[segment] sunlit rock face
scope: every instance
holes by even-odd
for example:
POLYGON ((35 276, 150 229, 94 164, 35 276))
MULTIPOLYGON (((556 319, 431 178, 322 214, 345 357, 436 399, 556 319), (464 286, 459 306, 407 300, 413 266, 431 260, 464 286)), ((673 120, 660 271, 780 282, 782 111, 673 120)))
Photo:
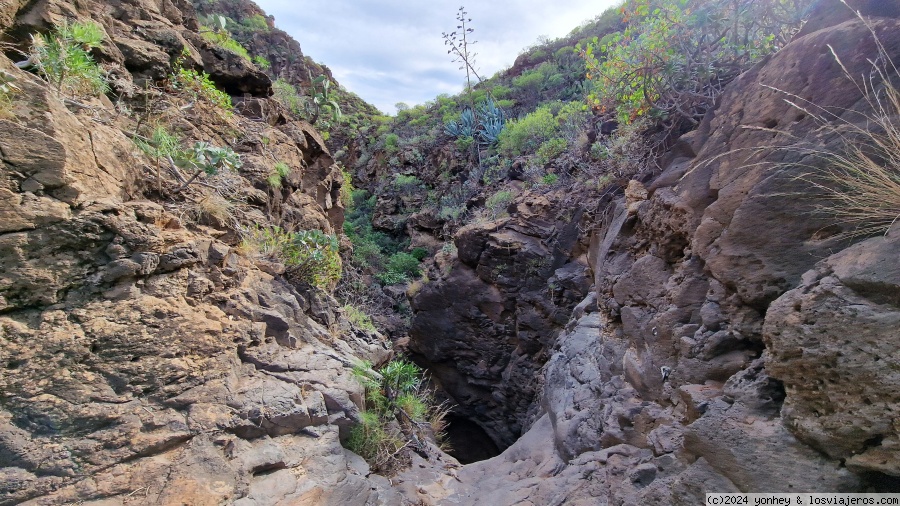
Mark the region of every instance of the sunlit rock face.
MULTIPOLYGON (((365 464, 342 448, 341 440, 358 417, 363 392, 349 370, 357 360, 385 361, 391 354, 389 343, 379 334, 352 331, 334 299, 319 291, 286 282, 277 266, 249 261, 232 229, 215 218, 186 218, 187 199, 158 199, 156 168, 138 153, 132 138, 136 119, 116 111, 105 97, 64 101, 53 88, 0 56, 0 68, 14 76, 20 92, 12 95, 12 116, 0 120, 0 430, 0 504, 67 504, 96 502, 182 504, 344 504, 398 501, 386 482, 369 482, 365 464)), ((319 133, 303 122, 262 122, 236 114, 224 115, 198 104, 169 111, 163 96, 157 109, 175 116, 179 133, 221 145, 231 142, 244 164, 229 181, 244 224, 335 232, 343 225, 343 208, 338 197, 343 179, 319 133), (273 156, 293 167, 278 192, 261 191, 273 156)), ((49 2, 4 3, 0 18, 12 34, 45 29, 67 17, 96 20, 109 36, 96 57, 106 66, 117 69, 115 87, 163 77, 185 47, 184 65, 206 66, 221 87, 235 94, 251 94, 268 108, 269 79, 248 66, 210 63, 211 50, 199 37, 192 7, 182 2, 49 2)))

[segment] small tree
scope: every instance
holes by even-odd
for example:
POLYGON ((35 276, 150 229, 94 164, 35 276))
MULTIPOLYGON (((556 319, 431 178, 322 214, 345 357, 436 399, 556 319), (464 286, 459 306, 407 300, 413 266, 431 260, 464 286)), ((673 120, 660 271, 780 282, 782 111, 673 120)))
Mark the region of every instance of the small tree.
POLYGON ((157 180, 157 191, 161 193, 162 189, 160 161, 172 157, 176 157, 180 151, 180 139, 176 135, 169 133, 165 126, 159 125, 153 131, 149 139, 137 138, 135 141, 136 145, 146 154, 154 159, 155 163, 157 180))

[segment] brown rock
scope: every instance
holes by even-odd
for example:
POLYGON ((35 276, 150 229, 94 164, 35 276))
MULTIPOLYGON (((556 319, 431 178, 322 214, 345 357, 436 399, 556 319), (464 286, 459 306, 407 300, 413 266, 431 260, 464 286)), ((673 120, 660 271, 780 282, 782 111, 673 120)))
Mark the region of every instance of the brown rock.
POLYGON ((787 395, 784 411, 786 423, 799 438, 834 458, 847 459, 848 466, 855 469, 876 471, 896 476, 900 467, 900 450, 896 444, 900 437, 894 414, 900 407, 900 390, 896 373, 900 364, 895 347, 896 330, 900 324, 900 265, 895 258, 900 236, 895 233, 890 236, 873 238, 831 256, 804 276, 803 284, 775 301, 767 313, 765 331, 767 347, 771 354, 769 369, 775 377, 784 382, 787 395))

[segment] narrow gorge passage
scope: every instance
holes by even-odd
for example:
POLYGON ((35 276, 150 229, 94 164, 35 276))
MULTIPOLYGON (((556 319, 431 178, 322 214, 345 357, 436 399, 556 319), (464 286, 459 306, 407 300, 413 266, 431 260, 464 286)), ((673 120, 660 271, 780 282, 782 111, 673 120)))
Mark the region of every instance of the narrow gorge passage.
POLYGON ((466 418, 451 413, 447 418, 446 439, 449 446, 446 451, 462 464, 468 464, 488 459, 499 455, 501 451, 487 433, 475 422, 466 418))

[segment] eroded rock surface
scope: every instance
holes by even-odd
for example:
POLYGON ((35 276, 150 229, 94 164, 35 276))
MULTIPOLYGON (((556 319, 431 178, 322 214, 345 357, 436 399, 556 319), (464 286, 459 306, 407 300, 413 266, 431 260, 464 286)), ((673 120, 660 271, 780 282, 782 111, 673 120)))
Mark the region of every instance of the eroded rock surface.
POLYGON ((526 194, 509 206, 509 218, 464 227, 454 238, 458 254, 438 281, 426 284, 411 300, 416 314, 410 333, 410 349, 457 405, 456 413, 473 421, 483 428, 501 449, 511 445, 528 423, 529 409, 538 386, 535 377, 547 358, 546 351, 553 335, 562 327, 570 310, 591 287, 585 255, 578 255, 576 235, 577 218, 568 220, 544 197, 526 194), (555 287, 548 290, 548 280, 555 287))
MULTIPOLYGON (((157 185, 156 174, 128 136, 135 125, 114 112, 106 97, 73 104, 1 56, 3 69, 16 75, 21 92, 13 95, 12 118, 0 120, 0 410, 0 504, 396 504, 399 500, 387 481, 373 476, 360 458, 344 450, 340 441, 358 418, 362 389, 349 370, 361 358, 381 363, 393 353, 383 335, 352 330, 336 302, 328 294, 283 280, 277 265, 255 262, 239 250, 232 223, 190 214, 190 203, 143 199, 157 185)), ((235 214, 224 220, 332 232, 344 223, 340 189, 343 179, 318 132, 303 122, 270 125, 191 106, 175 120, 182 135, 235 147, 245 164, 228 182, 235 214), (262 191, 273 156, 292 167, 278 191, 262 191)), ((160 77, 183 46, 189 48, 186 64, 207 62, 191 7, 181 2, 134 2, 109 4, 43 2, 2 7, 18 31, 44 29, 66 16, 96 19, 111 37, 98 56, 107 69, 124 66, 126 80, 160 77)), ((254 81, 255 70, 230 66, 230 78, 253 86, 230 91, 266 94, 268 79, 254 81)))
MULTIPOLYGON (((408 471, 407 479, 423 485, 403 490, 408 497, 429 504, 699 504, 707 491, 764 491, 768 492, 890 490, 897 485, 898 407, 896 370, 897 282, 896 234, 848 246, 841 224, 833 218, 809 213, 812 203, 797 175, 822 161, 805 156, 802 146, 814 145, 837 151, 843 147, 837 135, 784 100, 790 93, 835 112, 834 123, 859 121, 867 105, 826 48, 831 45, 852 76, 868 72, 873 41, 868 27, 856 19, 806 34, 732 83, 700 128, 680 141, 694 158, 677 157, 657 178, 630 185, 590 244, 596 292, 580 303, 563 331, 541 351, 550 355, 533 385, 538 393, 523 436, 501 455, 451 473, 428 467, 408 471)), ((870 23, 890 53, 900 58, 899 21, 878 18, 870 23)), ((456 313, 487 318, 488 312, 469 307, 456 313)), ((460 247, 460 260, 480 257, 469 253, 460 247)))

